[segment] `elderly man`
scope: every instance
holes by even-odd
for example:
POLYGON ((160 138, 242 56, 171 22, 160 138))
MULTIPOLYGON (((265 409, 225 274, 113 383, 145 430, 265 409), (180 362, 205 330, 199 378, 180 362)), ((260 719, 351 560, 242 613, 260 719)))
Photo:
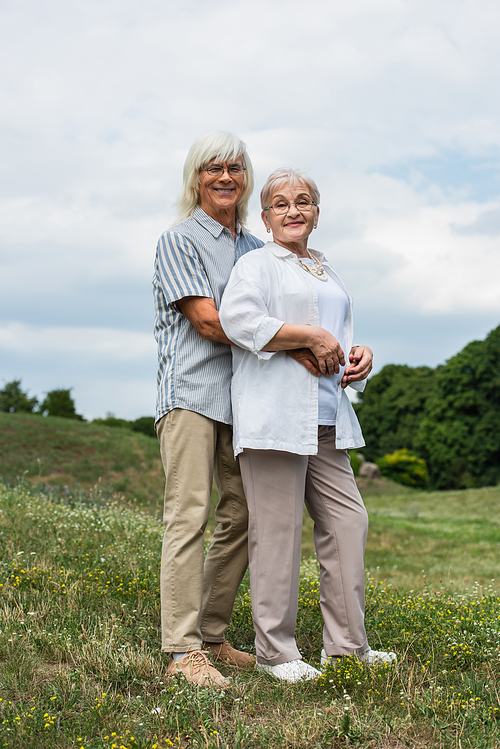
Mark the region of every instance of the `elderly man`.
POLYGON ((253 187, 253 170, 243 142, 231 133, 215 132, 201 137, 192 145, 185 163, 183 187, 179 200, 180 221, 160 238, 157 248, 153 286, 156 312, 155 331, 159 356, 156 426, 166 478, 164 505, 165 530, 161 566, 162 650, 173 654, 167 672, 183 674, 189 682, 199 685, 223 685, 227 681, 206 656, 240 667, 254 666, 254 657, 234 649, 224 638, 238 589, 248 564, 247 539, 248 514, 238 464, 233 458, 230 397, 231 365, 230 343, 219 324, 218 307, 233 266, 240 256, 264 244, 244 230, 248 203, 253 187), (203 535, 209 517, 212 482, 214 477, 220 498, 215 515, 217 526, 204 563, 203 535))

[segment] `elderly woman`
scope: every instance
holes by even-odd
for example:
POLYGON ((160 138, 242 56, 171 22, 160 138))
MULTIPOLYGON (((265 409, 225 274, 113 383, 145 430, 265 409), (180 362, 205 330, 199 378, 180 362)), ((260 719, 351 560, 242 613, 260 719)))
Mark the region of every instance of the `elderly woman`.
POLYGON ((396 659, 395 654, 370 650, 364 624, 364 553, 368 523, 367 514, 355 482, 347 449, 365 445, 360 427, 344 388, 349 385, 361 391, 371 368, 372 352, 365 346, 353 346, 352 304, 344 285, 321 253, 308 249, 308 239, 319 218, 319 191, 308 176, 291 169, 278 169, 270 175, 261 193, 262 219, 274 240, 242 257, 234 267, 220 306, 220 322, 233 346, 232 399, 235 453, 238 457, 249 510, 249 558, 252 602, 258 668, 286 681, 316 678, 320 672, 302 660, 295 641, 300 563, 300 548, 304 501, 314 524, 314 539, 320 567, 320 603, 324 621, 322 663, 352 653, 368 664, 396 659), (317 359, 320 377, 314 376, 284 352, 307 347, 317 359))

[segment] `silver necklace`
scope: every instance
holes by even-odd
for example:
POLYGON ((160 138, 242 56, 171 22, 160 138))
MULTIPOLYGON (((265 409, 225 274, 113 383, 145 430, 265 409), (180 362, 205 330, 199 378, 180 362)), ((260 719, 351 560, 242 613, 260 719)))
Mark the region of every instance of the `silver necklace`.
POLYGON ((314 267, 310 267, 310 266, 302 262, 300 258, 298 259, 300 266, 315 277, 322 281, 328 281, 328 276, 324 267, 320 261, 316 257, 312 256, 308 249, 306 249, 309 257, 314 263, 314 267))

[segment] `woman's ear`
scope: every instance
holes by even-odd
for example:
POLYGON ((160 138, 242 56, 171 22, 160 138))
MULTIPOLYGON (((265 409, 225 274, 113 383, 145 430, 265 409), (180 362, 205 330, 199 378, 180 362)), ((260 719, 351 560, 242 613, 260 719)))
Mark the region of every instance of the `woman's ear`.
POLYGON ((271 229, 270 223, 269 222, 267 218, 267 214, 266 211, 263 210, 261 213, 261 217, 263 222, 266 227, 267 232, 270 233, 271 229))

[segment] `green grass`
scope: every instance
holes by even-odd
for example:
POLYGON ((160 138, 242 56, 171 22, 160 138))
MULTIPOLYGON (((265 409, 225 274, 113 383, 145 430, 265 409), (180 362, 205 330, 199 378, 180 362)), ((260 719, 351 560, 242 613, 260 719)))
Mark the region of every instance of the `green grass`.
POLYGON ((81 487, 87 489, 98 484, 101 493, 120 494, 124 502, 138 504, 160 516, 163 503, 164 478, 157 440, 125 429, 120 429, 63 418, 38 416, 20 413, 0 413, 0 478, 13 480, 26 473, 29 483, 69 487, 70 492, 81 487))
MULTIPOLYGON (((500 490, 496 487, 460 492, 419 492, 386 480, 370 481, 360 479, 358 482, 370 516, 370 527, 366 557, 366 568, 374 578, 407 590, 420 588, 427 582, 459 589, 478 583, 485 586, 492 578, 500 579, 500 490)), ((53 417, 0 413, 0 477, 11 481, 24 473, 31 484, 50 485, 63 497, 87 497, 89 490, 95 502, 116 495, 121 503, 148 510, 156 517, 160 517, 163 503, 164 477, 156 439, 126 430, 53 417)), ((305 515, 302 550, 305 559, 313 555, 312 521, 305 515)), ((208 526, 209 533, 214 530, 213 514, 208 526)), ((216 505, 217 494, 214 490, 211 504, 216 505)))
MULTIPOLYGON (((409 493, 385 498, 376 490, 367 501, 372 517, 371 555, 380 554, 377 577, 387 576, 387 583, 368 575, 366 621, 371 647, 395 649, 399 656, 398 664, 369 669, 352 658, 344 658, 339 667, 329 666, 318 683, 283 684, 257 672, 241 673, 228 666, 220 669, 232 678, 232 687, 223 691, 197 690, 166 676, 167 657, 160 653, 160 622, 158 580, 162 530, 159 521, 141 510, 125 508, 94 490, 76 497, 54 489, 51 495, 24 482, 16 488, 0 485, 0 748, 162 749, 173 746, 217 748, 250 747, 288 747, 313 749, 323 747, 492 749, 500 746, 500 597, 494 584, 483 586, 440 583, 439 561, 430 543, 426 547, 428 573, 413 590, 392 584, 405 564, 411 569, 429 530, 439 549, 448 532, 458 535, 460 524, 466 541, 454 554, 470 580, 476 579, 469 544, 485 548, 494 543, 491 515, 498 503, 499 489, 432 495, 409 493), (393 557, 399 568, 390 575, 393 557)), ((305 561, 302 568, 297 638, 304 657, 317 666, 322 645, 317 566, 314 560, 305 561)), ((240 648, 253 648, 250 598, 246 579, 235 607, 228 638, 240 648)))
MULTIPOLYGON (((407 590, 420 588, 425 584, 449 586, 454 589, 469 588, 476 583, 487 586, 492 579, 500 581, 500 486, 462 491, 438 492, 417 492, 387 481, 377 482, 365 482, 361 489, 370 518, 370 523, 364 567, 376 579, 407 590)), ((306 514, 303 535, 303 556, 313 555, 312 522, 306 514)))

